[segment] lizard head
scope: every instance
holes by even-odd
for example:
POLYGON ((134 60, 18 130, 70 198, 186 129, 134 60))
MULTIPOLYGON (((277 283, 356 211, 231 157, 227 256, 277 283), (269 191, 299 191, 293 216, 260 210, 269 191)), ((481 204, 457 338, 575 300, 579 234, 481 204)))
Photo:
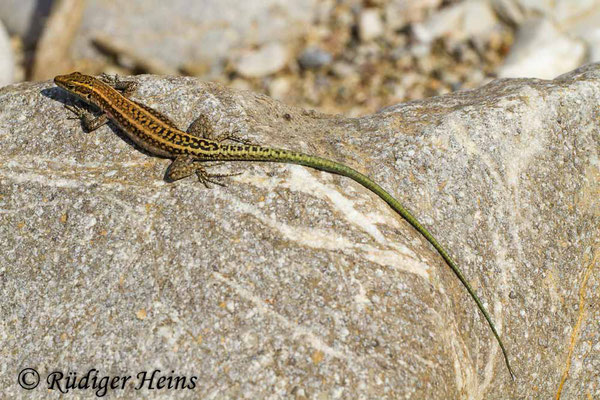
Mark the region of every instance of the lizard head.
POLYGON ((69 92, 76 95, 85 101, 89 101, 94 91, 94 87, 101 83, 97 79, 91 76, 82 74, 78 72, 74 72, 69 74, 56 76, 54 79, 56 85, 69 92))

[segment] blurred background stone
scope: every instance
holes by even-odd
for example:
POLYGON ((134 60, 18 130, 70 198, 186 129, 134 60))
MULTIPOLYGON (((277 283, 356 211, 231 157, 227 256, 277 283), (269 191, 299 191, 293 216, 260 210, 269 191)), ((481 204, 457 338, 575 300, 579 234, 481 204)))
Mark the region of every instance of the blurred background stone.
POLYGON ((551 78, 585 63, 599 59, 600 0, 575 1, 487 0, 381 0, 304 0, 289 2, 278 0, 253 0, 242 2, 231 0, 175 0, 171 2, 134 0, 122 3, 106 0, 8 1, 0 2, 0 17, 7 23, 14 55, 16 79, 47 79, 56 74, 56 69, 78 70, 88 73, 190 75, 272 95, 294 105, 352 116, 364 115, 393 104, 480 86, 498 77, 528 77, 551 78), (65 25, 59 22, 52 25, 43 21, 61 21, 60 11, 72 27, 79 26, 75 34, 61 32, 56 28, 65 25), (85 8, 80 18, 72 11, 78 2, 85 8), (42 35, 50 30, 59 44, 42 35))
POLYGON ((535 77, 545 79, 551 79, 563 73, 570 71, 583 63, 586 55, 586 48, 583 42, 559 31, 553 22, 544 18, 529 20, 522 24, 517 34, 515 42, 504 63, 498 70, 498 76, 503 77, 535 77))
POLYGON ((0 22, 0 87, 12 83, 14 78, 14 72, 15 62, 13 54, 13 49, 10 38, 1 20, 0 22))

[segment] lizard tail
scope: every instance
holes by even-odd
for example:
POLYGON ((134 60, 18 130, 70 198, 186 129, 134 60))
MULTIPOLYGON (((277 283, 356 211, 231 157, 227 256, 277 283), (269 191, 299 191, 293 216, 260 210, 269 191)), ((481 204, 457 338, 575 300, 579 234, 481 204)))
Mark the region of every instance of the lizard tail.
POLYGON ((235 146, 225 146, 223 153, 231 160, 249 161, 282 162, 296 164, 348 177, 373 192, 383 200, 396 212, 413 226, 422 236, 426 238, 437 251, 452 270, 466 289, 485 318, 502 351, 505 363, 513 380, 515 380, 515 375, 510 365, 507 351, 497 331, 490 315, 464 275, 458 266, 448 253, 435 238, 402 204, 375 182, 365 175, 343 164, 324 158, 291 151, 259 146, 235 146), (227 147, 234 150, 228 154, 227 147), (240 147, 243 147, 245 151, 239 151, 240 147))

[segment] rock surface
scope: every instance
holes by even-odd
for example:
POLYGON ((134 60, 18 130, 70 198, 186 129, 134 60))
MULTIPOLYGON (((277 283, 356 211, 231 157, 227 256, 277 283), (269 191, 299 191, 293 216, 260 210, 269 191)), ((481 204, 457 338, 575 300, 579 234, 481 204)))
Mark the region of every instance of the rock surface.
MULTIPOLYGON (((507 399, 512 398, 594 398, 600 396, 597 374, 600 364, 600 276, 598 236, 600 217, 600 66, 588 66, 552 81, 500 80, 479 89, 390 107, 376 114, 358 119, 324 115, 292 108, 252 92, 238 92, 194 79, 140 76, 135 98, 167 114, 183 129, 202 112, 214 120, 218 131, 237 130, 256 142, 323 155, 351 165, 373 177, 399 199, 446 245, 487 305, 509 349, 518 380, 510 381, 497 345, 474 304, 440 257, 413 229, 370 192, 346 179, 296 166, 247 163, 220 166, 215 169, 244 173, 230 179, 228 187, 207 190, 193 178, 170 185, 161 180, 168 162, 137 151, 107 127, 89 134, 61 108, 68 96, 50 83, 22 84, 0 88, 0 307, 0 398, 48 398, 45 384, 28 393, 17 384, 17 373, 24 368, 36 368, 44 381, 52 371, 75 372, 81 377, 94 367, 101 376, 130 376, 136 385, 139 372, 160 369, 163 376, 197 377, 194 389, 160 390, 108 389, 113 398, 401 398, 507 399)), ((77 390, 68 394, 90 397, 95 390, 77 390)))

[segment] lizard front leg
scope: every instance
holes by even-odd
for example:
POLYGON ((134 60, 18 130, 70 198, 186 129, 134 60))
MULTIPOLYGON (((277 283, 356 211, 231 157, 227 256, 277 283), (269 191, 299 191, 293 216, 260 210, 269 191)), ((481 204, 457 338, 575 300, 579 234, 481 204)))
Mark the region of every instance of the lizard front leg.
POLYGON ((75 117, 70 117, 67 119, 79 119, 81 122, 85 130, 89 132, 93 131, 97 129, 105 124, 109 121, 107 114, 103 113, 99 116, 95 116, 90 112, 82 107, 76 104, 69 104, 64 107, 75 115, 75 117))

